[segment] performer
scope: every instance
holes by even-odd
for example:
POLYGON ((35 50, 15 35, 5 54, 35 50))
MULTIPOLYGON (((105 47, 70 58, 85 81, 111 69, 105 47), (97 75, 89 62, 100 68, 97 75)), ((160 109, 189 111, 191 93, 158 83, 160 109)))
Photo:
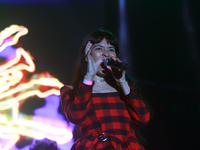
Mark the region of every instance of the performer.
POLYGON ((117 40, 111 32, 103 30, 95 30, 85 38, 76 63, 76 69, 73 78, 73 89, 67 86, 61 87, 61 101, 62 107, 67 118, 74 124, 78 125, 83 136, 75 142, 71 149, 74 150, 141 150, 145 149, 140 143, 135 133, 136 126, 142 126, 147 124, 150 118, 150 114, 149 110, 141 98, 133 80, 125 74, 125 70, 111 66, 105 66, 104 61, 107 58, 117 63, 121 62, 119 59, 119 48, 117 40))

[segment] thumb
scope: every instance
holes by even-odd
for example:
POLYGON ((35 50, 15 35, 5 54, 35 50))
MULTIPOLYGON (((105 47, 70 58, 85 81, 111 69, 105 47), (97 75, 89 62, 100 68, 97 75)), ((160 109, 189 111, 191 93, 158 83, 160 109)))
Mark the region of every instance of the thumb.
POLYGON ((112 69, 111 66, 105 66, 111 71, 112 73, 112 69))

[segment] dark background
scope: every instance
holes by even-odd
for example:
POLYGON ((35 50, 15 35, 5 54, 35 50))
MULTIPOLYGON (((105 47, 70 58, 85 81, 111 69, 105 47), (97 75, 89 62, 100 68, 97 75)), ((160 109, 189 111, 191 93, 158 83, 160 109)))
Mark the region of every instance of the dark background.
MULTIPOLYGON (((146 147, 147 150, 196 150, 200 149, 200 138, 199 134, 200 122, 200 73, 199 46, 200 34, 199 6, 200 2, 196 0, 184 1, 186 0, 126 0, 126 6, 129 47, 129 55, 132 61, 129 65, 133 67, 127 72, 136 79, 140 85, 147 98, 148 102, 153 108, 154 114, 148 125, 140 130, 148 143, 146 147)), ((23 48, 31 53, 34 58, 36 66, 36 72, 48 71, 57 78, 64 84, 70 84, 72 78, 73 64, 75 62, 79 48, 85 35, 96 29, 102 27, 111 31, 119 38, 119 6, 118 1, 110 0, 91 0, 89 1, 69 1, 68 3, 40 4, 8 4, 0 3, 0 31, 12 24, 22 25, 28 28, 29 33, 20 39, 19 43, 21 43, 23 48)), ((123 48, 120 53, 123 55, 123 48)))

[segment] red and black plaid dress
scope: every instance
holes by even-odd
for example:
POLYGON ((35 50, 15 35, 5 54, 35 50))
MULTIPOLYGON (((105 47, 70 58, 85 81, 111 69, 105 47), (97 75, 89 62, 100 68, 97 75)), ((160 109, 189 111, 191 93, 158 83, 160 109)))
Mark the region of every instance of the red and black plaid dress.
POLYGON ((64 112, 68 119, 74 124, 79 125, 80 129, 83 134, 83 137, 77 140, 74 144, 71 149, 74 150, 137 150, 143 150, 144 148, 139 143, 137 138, 135 134, 133 123, 139 126, 144 125, 149 121, 150 115, 149 111, 146 106, 137 96, 134 92, 133 87, 131 91, 128 95, 121 95, 117 92, 109 93, 92 93, 92 89, 93 85, 86 85, 80 82, 78 90, 75 95, 69 87, 63 87, 61 90, 61 101, 64 112))

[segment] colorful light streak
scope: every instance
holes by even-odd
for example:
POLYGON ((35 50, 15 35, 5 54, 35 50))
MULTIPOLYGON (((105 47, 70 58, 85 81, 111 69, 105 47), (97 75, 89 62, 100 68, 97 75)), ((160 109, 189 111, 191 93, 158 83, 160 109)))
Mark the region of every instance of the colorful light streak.
POLYGON ((27 70, 25 71, 31 72, 35 71, 35 66, 33 62, 27 52, 25 52, 23 48, 18 48, 16 51, 16 57, 8 62, 0 66, 0 93, 9 89, 11 85, 12 86, 15 85, 20 82, 20 81, 23 77, 22 69, 23 70, 27 70), (23 56, 27 63, 28 64, 18 63, 20 64, 16 64, 21 60, 22 56, 23 56))
MULTIPOLYGON (((26 51, 22 48, 16 48, 16 55, 10 59, 0 65, 0 139, 8 140, 4 145, 0 142, 0 150, 10 150, 19 139, 21 135, 29 137, 35 139, 41 139, 45 137, 57 141, 58 144, 64 144, 68 142, 73 138, 71 129, 68 125, 66 121, 38 116, 24 116, 20 117, 19 109, 21 105, 27 98, 31 97, 36 96, 40 98, 45 98, 51 95, 60 95, 59 89, 64 85, 60 81, 51 75, 47 72, 43 72, 38 74, 33 74, 29 80, 26 76, 27 72, 35 72, 35 66, 31 55, 26 51)), ((20 37, 28 33, 28 29, 24 26, 12 25, 11 26, 0 32, 0 53, 4 51, 6 47, 11 46, 17 43, 20 37)))
POLYGON ((18 41, 20 37, 28 33, 28 29, 26 27, 22 26, 15 25, 11 25, 11 26, 6 28, 2 31, 0 33, 0 45, 3 45, 0 48, 0 52, 4 50, 7 46, 11 45, 15 45, 18 41), (4 41, 12 35, 15 34, 13 39, 10 41, 6 42, 4 41))

